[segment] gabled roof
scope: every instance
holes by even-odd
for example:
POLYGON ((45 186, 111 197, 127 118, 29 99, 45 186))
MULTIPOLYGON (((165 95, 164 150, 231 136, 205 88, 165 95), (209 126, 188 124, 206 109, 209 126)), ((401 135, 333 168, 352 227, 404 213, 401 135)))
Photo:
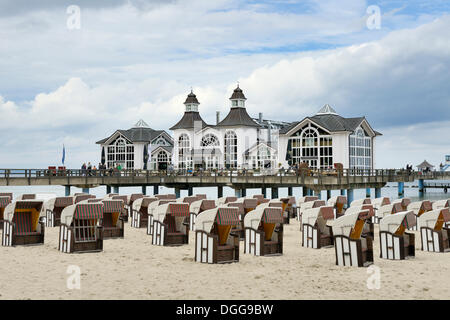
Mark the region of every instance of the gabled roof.
POLYGON ((260 127, 260 125, 254 120, 249 116, 245 108, 241 107, 232 107, 226 117, 216 125, 216 127, 233 126, 241 126, 260 127))
POLYGON ((156 152, 160 152, 158 151, 163 150, 169 153, 170 154, 172 154, 173 150, 173 147, 172 146, 168 147, 170 146, 164 146, 158 145, 160 146, 155 146, 157 147, 151 150, 151 154, 155 153, 156 152))
POLYGON ((276 147, 278 147, 272 143, 263 141, 261 141, 256 143, 255 143, 246 150, 244 152, 245 155, 247 155, 253 151, 253 150, 258 148, 262 146, 265 146, 275 151, 277 151, 276 147))
POLYGON ((124 137, 131 142, 150 142, 160 135, 166 131, 162 130, 154 130, 148 127, 135 127, 127 130, 117 130, 110 136, 106 138, 96 142, 96 144, 104 144, 117 133, 119 133, 124 137))

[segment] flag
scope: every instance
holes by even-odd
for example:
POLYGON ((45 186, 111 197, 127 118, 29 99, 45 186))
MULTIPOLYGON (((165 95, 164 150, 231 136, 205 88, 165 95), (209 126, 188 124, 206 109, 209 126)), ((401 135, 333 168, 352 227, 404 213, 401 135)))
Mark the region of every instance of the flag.
POLYGON ((65 147, 63 143, 63 147, 62 162, 63 166, 64 165, 65 159, 65 147))

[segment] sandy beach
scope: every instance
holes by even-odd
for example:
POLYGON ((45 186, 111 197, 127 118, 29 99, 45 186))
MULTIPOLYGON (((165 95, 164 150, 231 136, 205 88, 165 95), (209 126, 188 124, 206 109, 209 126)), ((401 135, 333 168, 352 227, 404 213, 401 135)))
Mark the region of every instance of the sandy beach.
POLYGON ((374 247, 375 265, 380 268, 381 280, 380 289, 368 289, 367 280, 370 276, 367 268, 345 267, 335 266, 334 248, 314 249, 302 248, 298 221, 291 219, 291 224, 285 226, 284 256, 271 257, 255 257, 243 253, 243 242, 241 242, 239 263, 219 265, 194 263, 194 233, 190 234, 190 245, 178 247, 163 247, 153 246, 144 229, 133 229, 126 223, 125 239, 104 240, 104 251, 100 253, 66 254, 57 251, 58 228, 46 228, 45 245, 24 247, 0 247, 0 255, 2 270, 0 277, 0 299, 450 299, 450 254, 426 253, 420 250, 420 240, 416 231, 416 259, 401 261, 383 260, 379 258, 379 246, 378 229, 376 225, 374 247), (67 268, 71 265, 79 266, 81 271, 81 289, 67 289, 67 268))

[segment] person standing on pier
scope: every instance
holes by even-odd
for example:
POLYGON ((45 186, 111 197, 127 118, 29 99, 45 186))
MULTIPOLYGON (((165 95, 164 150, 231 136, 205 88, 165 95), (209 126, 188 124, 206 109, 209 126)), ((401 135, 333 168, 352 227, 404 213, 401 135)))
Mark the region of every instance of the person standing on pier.
POLYGON ((86 163, 83 163, 82 167, 81 165, 81 173, 82 175, 86 175, 86 163))

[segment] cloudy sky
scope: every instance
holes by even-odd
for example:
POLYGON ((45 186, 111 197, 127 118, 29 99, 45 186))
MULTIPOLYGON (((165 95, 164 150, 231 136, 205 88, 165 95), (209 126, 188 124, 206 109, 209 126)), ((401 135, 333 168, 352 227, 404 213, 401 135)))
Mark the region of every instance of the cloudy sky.
POLYGON ((201 103, 200 111, 206 122, 214 123, 216 110, 221 112, 223 118, 229 108, 229 97, 238 80, 246 95, 248 112, 254 116, 263 111, 265 118, 294 121, 313 114, 326 103, 331 104, 343 117, 365 116, 375 129, 383 133, 377 148, 377 168, 402 167, 407 163, 417 164, 426 159, 437 166, 450 151, 450 4, 446 1, 282 0, 175 0, 171 1, 155 0, 40 0, 0 0, 0 167, 43 167, 60 164, 63 143, 66 147, 66 166, 76 168, 86 161, 97 163, 101 153, 95 142, 111 134, 117 129, 127 129, 142 118, 154 129, 167 129, 179 120, 184 110, 183 101, 192 86, 201 103), (374 24, 373 5, 380 10, 380 25, 374 24), (79 25, 76 12, 71 9, 72 4, 80 8, 79 25))

